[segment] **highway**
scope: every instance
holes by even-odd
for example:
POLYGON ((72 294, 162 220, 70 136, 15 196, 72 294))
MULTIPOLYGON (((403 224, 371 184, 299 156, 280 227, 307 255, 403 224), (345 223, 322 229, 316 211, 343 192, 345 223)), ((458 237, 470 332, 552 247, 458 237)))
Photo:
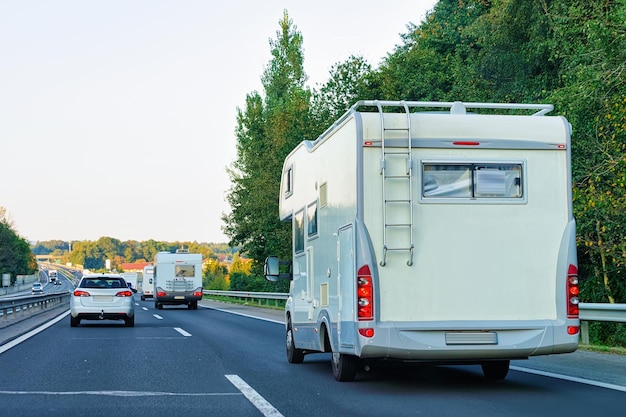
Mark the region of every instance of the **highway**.
MULTIPOLYGON (((378 368, 359 373, 355 382, 341 383, 333 379, 328 354, 307 355, 303 364, 290 364, 285 360, 283 313, 203 301, 198 310, 166 306, 163 310, 156 310, 152 301, 141 302, 136 295, 136 322, 134 328, 125 328, 122 321, 84 322, 77 328, 70 328, 68 313, 62 309, 46 318, 47 328, 8 343, 0 337, 0 416, 157 416, 462 416, 466 417, 505 416, 626 416, 626 357, 581 352, 514 362, 506 380, 492 383, 484 378, 479 366, 398 366, 378 368)), ((16 329, 11 326, 0 330, 5 338, 16 329)))

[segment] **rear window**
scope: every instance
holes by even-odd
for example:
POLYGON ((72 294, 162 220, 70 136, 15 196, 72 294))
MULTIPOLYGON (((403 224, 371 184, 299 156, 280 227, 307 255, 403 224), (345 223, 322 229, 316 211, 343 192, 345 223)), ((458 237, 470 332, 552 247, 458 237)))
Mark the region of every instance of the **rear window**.
POLYGON ((422 198, 427 199, 445 198, 454 199, 523 199, 522 163, 422 163, 422 198))
POLYGON ((103 277, 105 278, 86 278, 81 281, 80 287, 83 288, 126 288, 126 284, 123 279, 115 278, 109 278, 103 277))

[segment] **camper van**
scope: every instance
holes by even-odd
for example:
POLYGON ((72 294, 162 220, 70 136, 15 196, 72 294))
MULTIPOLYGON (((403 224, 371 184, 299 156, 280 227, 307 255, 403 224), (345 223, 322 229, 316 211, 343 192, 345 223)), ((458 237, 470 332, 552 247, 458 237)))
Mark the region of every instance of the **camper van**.
POLYGON ((369 365, 395 361, 481 365, 488 379, 504 379, 511 361, 532 356, 572 352, 578 348, 579 328, 577 261, 571 191, 570 125, 564 117, 548 115, 552 105, 436 102, 359 101, 317 140, 301 142, 284 160, 279 199, 279 217, 293 226, 293 255, 288 261, 269 256, 264 267, 267 280, 290 279, 290 291, 285 311, 287 361, 301 363, 307 354, 330 351, 333 375, 337 381, 353 381, 358 371, 369 365))
POLYGON ((197 309, 198 301, 203 297, 202 280, 202 254, 192 254, 185 250, 177 250, 176 253, 164 252, 160 252, 156 254, 154 264, 154 290, 155 308, 162 309, 164 305, 187 305, 189 309, 197 309))
POLYGON ((148 298, 152 298, 154 293, 154 268, 152 265, 148 265, 143 268, 142 283, 142 291, 141 300, 144 301, 148 298))

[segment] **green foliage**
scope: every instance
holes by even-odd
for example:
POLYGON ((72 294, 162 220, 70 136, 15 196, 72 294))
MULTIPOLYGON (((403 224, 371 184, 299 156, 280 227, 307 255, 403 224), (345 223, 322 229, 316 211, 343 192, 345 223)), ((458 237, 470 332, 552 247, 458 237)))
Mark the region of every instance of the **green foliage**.
POLYGON ((38 269, 34 255, 30 249, 29 243, 24 238, 20 237, 14 229, 12 221, 8 216, 5 208, 0 207, 0 277, 4 274, 11 274, 11 281, 14 282, 17 275, 31 275, 37 273, 38 269))
POLYGON ((228 170, 232 186, 226 196, 231 208, 231 213, 223 217, 225 224, 224 230, 232 245, 241 245, 243 252, 254 261, 252 271, 260 276, 263 261, 270 254, 288 257, 290 253, 291 226, 278 220, 278 198, 283 160, 295 145, 309 136, 309 107, 310 93, 304 86, 306 78, 303 68, 302 38, 285 11, 275 40, 270 41, 272 57, 262 76, 265 98, 255 91, 246 97, 245 109, 237 109, 237 160, 228 170))

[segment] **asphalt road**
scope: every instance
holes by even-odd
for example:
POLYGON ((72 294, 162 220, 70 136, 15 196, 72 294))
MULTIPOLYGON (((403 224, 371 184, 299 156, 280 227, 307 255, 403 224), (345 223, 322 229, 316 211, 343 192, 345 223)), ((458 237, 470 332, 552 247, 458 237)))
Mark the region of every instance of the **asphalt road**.
MULTIPOLYGON (((303 364, 290 364, 285 360, 282 312, 262 310, 263 319, 251 318, 259 310, 206 301, 197 311, 174 307, 155 310, 152 301, 140 302, 138 296, 135 328, 125 328, 122 322, 82 322, 79 328, 71 328, 67 316, 17 345, 16 336, 26 329, 10 326, 0 329, 0 416, 184 416, 508 416, 626 416, 626 357, 580 351, 570 355, 558 355, 515 362, 506 381, 487 382, 478 366, 451 366, 385 367, 359 373, 355 382, 340 383, 333 380, 328 354, 307 355, 303 364)), ((26 321, 50 321, 53 311, 26 321)))

